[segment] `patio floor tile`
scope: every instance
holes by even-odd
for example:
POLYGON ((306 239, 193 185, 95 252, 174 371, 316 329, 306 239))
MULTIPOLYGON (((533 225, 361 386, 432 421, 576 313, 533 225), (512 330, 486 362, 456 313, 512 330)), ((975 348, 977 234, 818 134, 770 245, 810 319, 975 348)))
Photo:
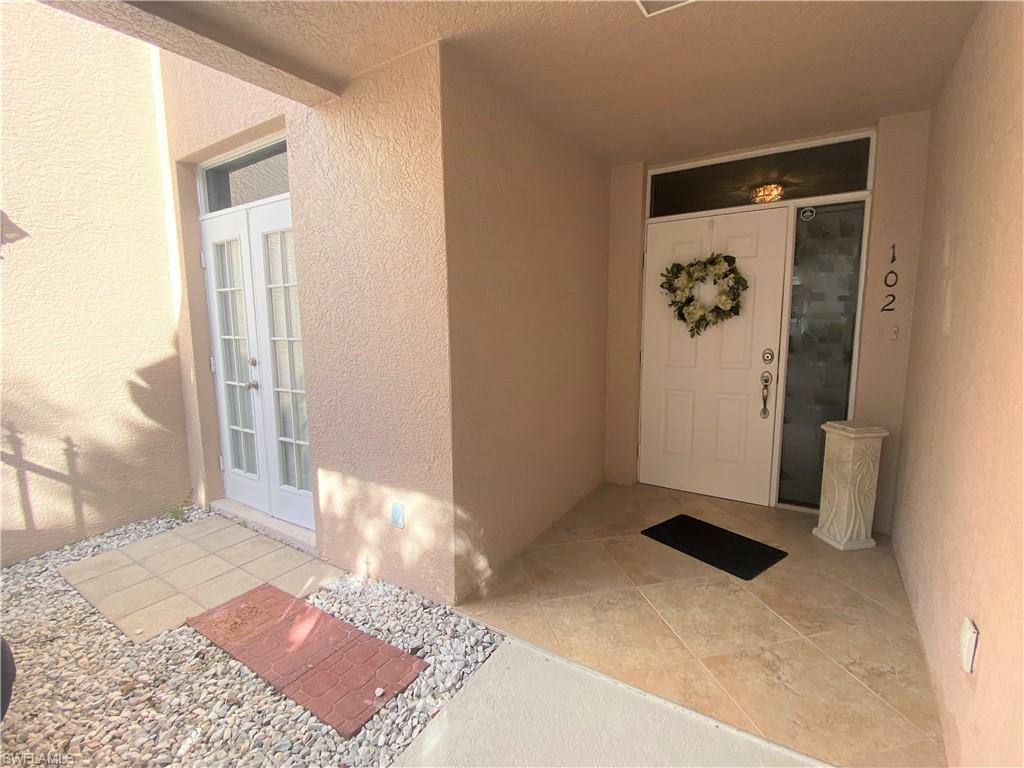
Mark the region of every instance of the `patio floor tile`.
POLYGON ((185 590, 198 585, 234 569, 234 566, 216 555, 206 554, 204 549, 205 556, 201 558, 162 575, 164 579, 180 590, 185 590))
POLYGON ((108 618, 117 619, 126 616, 174 595, 176 591, 171 585, 161 579, 153 577, 108 595, 95 601, 96 608, 108 618))
POLYGON ((196 542, 209 552, 216 552, 236 544, 244 540, 258 535, 256 531, 230 522, 229 525, 200 537, 196 542))
POLYGON ((136 561, 140 561, 174 547, 184 544, 185 540, 172 531, 168 531, 156 535, 147 537, 121 547, 118 551, 136 561))
POLYGON ((265 580, 271 580, 286 573, 311 560, 310 556, 298 550, 288 547, 282 547, 245 564, 241 567, 258 578, 265 580))
POLYGON ((155 574, 160 575, 179 568, 200 559, 208 554, 203 548, 192 542, 186 541, 180 545, 172 547, 158 553, 139 560, 140 564, 145 568, 155 574))
POLYGON ((152 574, 140 565, 133 563, 75 585, 78 590, 87 600, 94 602, 109 595, 151 578, 152 574))
POLYGON ((165 631, 180 626, 185 620, 202 612, 204 608, 185 595, 175 592, 172 596, 118 619, 114 623, 133 641, 141 643, 165 631))
POLYGON ((234 569, 190 588, 184 590, 184 593, 197 602, 207 608, 213 608, 260 585, 261 581, 252 575, 238 569, 234 569))
POLYGON ((311 560, 271 580, 271 584, 296 597, 304 597, 319 588, 328 584, 342 575, 342 571, 320 560, 311 560))
POLYGON ((189 624, 287 696, 339 731, 344 737, 350 737, 385 704, 408 686, 427 665, 424 661, 365 633, 327 613, 269 584, 264 584, 190 620, 189 624))
POLYGON ((232 522, 226 518, 218 515, 213 515, 203 519, 185 524, 176 528, 174 532, 178 535, 191 541, 198 540, 224 528, 231 526, 232 522))
POLYGON ((313 713, 323 722, 332 726, 344 737, 351 737, 392 698, 402 692, 428 666, 424 661, 368 635, 360 633, 361 637, 316 666, 296 681, 284 689, 283 693, 313 713))
POLYGON ((235 565, 241 566, 259 557, 263 556, 281 548, 283 545, 265 536, 259 535, 250 537, 218 551, 218 556, 235 565))
POLYGON ((59 569, 59 573, 71 584, 75 585, 115 570, 132 564, 132 560, 119 550, 112 550, 77 561, 59 569))

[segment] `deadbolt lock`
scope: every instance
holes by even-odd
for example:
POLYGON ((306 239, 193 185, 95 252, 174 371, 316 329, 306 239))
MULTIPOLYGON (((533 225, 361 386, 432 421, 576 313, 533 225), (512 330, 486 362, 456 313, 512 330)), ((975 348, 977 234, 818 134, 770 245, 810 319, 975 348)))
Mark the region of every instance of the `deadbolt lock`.
POLYGON ((770 348, 765 348, 762 353, 762 359, 765 364, 768 364, 774 361, 775 357, 774 351, 770 348))

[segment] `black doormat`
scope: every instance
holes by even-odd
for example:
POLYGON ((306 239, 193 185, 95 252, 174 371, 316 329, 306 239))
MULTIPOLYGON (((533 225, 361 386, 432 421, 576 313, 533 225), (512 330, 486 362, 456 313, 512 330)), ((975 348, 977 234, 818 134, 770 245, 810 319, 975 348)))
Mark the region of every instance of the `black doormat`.
POLYGON ((646 536, 744 580, 752 579, 787 556, 787 552, 687 515, 679 515, 641 531, 646 536))

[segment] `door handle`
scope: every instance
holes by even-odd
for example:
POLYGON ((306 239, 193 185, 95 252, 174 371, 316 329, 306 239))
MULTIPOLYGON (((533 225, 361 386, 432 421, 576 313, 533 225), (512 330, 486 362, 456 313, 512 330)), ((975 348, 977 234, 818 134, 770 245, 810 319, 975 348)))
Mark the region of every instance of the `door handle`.
POLYGON ((260 386, 258 381, 252 380, 245 385, 247 390, 259 390, 260 386))
POLYGON ((762 385, 762 389, 761 393, 762 397, 762 408, 760 412, 761 419, 768 419, 770 414, 768 407, 769 387, 773 380, 772 374, 767 371, 763 371, 760 377, 760 380, 762 385))

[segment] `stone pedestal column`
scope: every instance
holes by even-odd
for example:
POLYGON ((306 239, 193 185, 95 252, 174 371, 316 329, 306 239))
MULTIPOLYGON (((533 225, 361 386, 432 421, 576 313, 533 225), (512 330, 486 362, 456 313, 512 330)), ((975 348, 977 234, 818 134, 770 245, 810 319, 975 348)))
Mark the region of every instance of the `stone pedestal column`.
POLYGON ((861 549, 874 547, 876 543, 871 536, 875 504, 880 454, 882 441, 890 433, 882 428, 860 421, 832 421, 821 425, 826 434, 826 441, 818 526, 813 531, 814 535, 841 550, 861 549))

